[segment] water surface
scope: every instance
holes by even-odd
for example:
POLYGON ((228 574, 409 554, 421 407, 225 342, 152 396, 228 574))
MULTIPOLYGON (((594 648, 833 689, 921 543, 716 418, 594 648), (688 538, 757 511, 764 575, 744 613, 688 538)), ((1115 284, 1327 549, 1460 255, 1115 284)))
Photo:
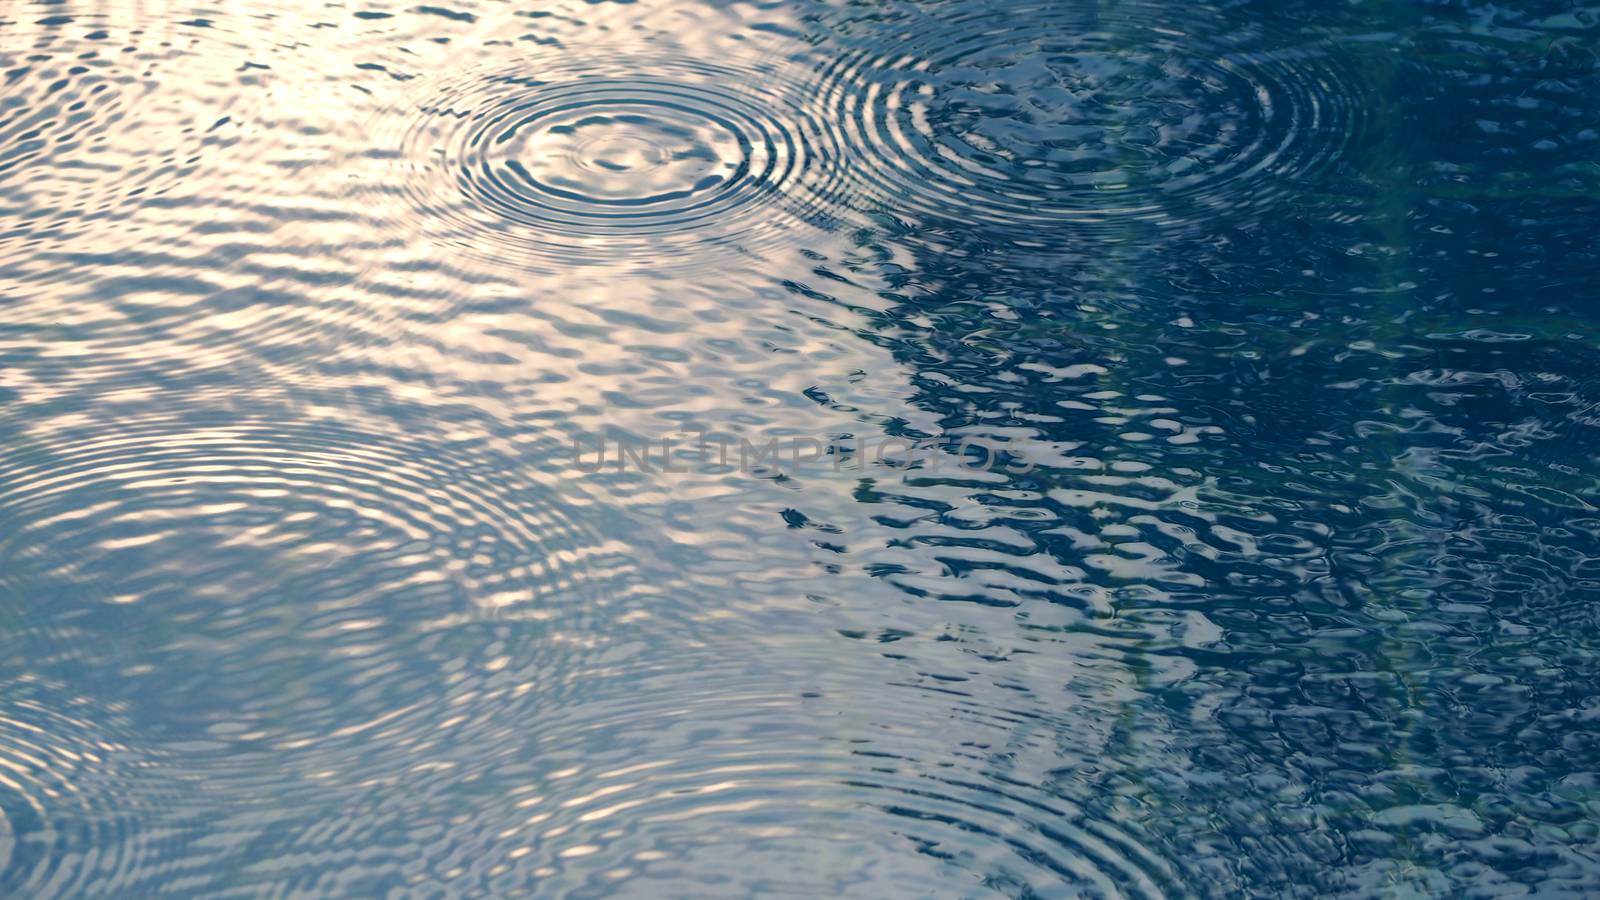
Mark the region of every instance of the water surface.
POLYGON ((904 2, 225 3, 20 0, 0 9, 0 893, 18 896, 897 896, 1584 895, 1600 884, 1599 479, 1600 9, 1576 3, 904 2))

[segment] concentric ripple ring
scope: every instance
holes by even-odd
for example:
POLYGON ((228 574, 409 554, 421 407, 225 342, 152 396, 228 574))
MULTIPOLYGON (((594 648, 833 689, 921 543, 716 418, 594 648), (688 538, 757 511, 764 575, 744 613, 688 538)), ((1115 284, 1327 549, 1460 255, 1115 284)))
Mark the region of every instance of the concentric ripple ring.
POLYGON ((1187 226, 1229 210, 1262 208, 1290 197, 1293 182, 1333 164, 1366 128, 1351 68, 1314 35, 1285 37, 1274 28, 1198 7, 1172 22, 1171 10, 1136 4, 1109 12, 1042 4, 1030 10, 935 7, 835 24, 843 49, 819 66, 819 117, 836 124, 852 158, 843 202, 900 217, 999 227, 1096 226, 1133 220, 1187 226))
POLYGON ((808 214, 798 198, 821 195, 839 157, 829 130, 806 120, 803 106, 780 76, 684 60, 631 60, 627 71, 534 66, 528 71, 479 73, 428 88, 424 97, 384 111, 373 124, 382 166, 362 186, 374 195, 398 200, 402 230, 417 231, 448 249, 525 269, 594 264, 670 267, 675 257, 724 247, 750 253, 796 226, 808 214), (761 91, 743 86, 765 81, 761 91))
POLYGON ((7 896, 107 896, 147 893, 151 874, 161 870, 160 860, 173 853, 176 831, 152 828, 153 818, 172 811, 176 800, 170 784, 161 777, 159 762, 126 734, 124 716, 56 683, 30 675, 0 680, 0 892, 7 896))
MULTIPOLYGON (((324 422, 183 422, 159 419, 94 430, 64 428, 39 441, 19 441, 0 457, 0 559, 6 563, 0 589, 14 580, 31 588, 7 597, 0 611, 28 625, 14 639, 27 641, 36 664, 70 677, 88 658, 118 679, 106 686, 170 741, 191 741, 196 735, 336 755, 352 715, 375 720, 439 715, 400 674, 393 659, 472 658, 482 663, 474 678, 525 679, 587 639, 609 596, 599 582, 627 574, 620 546, 602 539, 536 480, 495 474, 494 455, 479 440, 420 442, 324 422)), ((521 697, 477 692, 478 703, 500 704, 521 697)), ((364 756, 370 771, 377 754, 368 741, 364 756)))

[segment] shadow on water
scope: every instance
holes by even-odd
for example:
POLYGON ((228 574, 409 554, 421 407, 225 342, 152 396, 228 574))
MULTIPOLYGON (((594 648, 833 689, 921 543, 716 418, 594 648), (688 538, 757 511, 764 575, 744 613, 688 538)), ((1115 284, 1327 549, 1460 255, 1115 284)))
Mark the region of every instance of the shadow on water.
MULTIPOLYGON (((1015 661, 1045 634, 1072 633, 1122 670, 1121 689, 1097 710, 1114 727, 1075 772, 1070 762, 1083 732, 1057 732, 1063 765, 1039 786, 1091 804, 1185 892, 1287 891, 1318 882, 1338 890, 1450 892, 1469 884, 1575 889, 1593 876, 1593 831, 1579 824, 1591 795, 1588 719, 1596 498, 1592 310, 1593 231, 1592 149, 1580 135, 1597 73, 1590 22, 1549 13, 1484 27, 1468 13, 1354 9, 1335 22, 1242 4, 1232 8, 1240 60, 1260 34, 1319 89, 1331 85, 1324 72, 1349 72, 1359 100, 1305 119, 1311 145, 1329 140, 1320 127, 1356 133, 1323 173, 1253 169, 1279 205, 1203 203, 1209 185, 1184 185, 1170 209, 1205 212, 1203 226, 1175 214, 1119 215, 1162 197, 1173 179, 1148 149, 1106 140, 1100 164, 1126 175, 1104 196, 1032 177, 1039 146, 1011 157, 1001 136, 1038 135, 1037 105, 1000 74, 1006 28, 997 24, 940 59, 905 64, 935 84, 953 83, 986 112, 987 145, 963 134, 967 152, 1016 176, 965 180, 969 197, 888 220, 790 289, 870 316, 864 335, 913 369, 910 404, 929 415, 913 436, 951 447, 967 434, 1034 443, 1039 469, 1017 477, 906 473, 858 490, 874 522, 839 527, 828 565, 900 587, 952 629, 942 637, 1006 648, 960 655, 902 633, 894 647, 927 673, 941 657, 962 681, 1009 687, 1015 661), (966 215, 989 191, 1038 215, 1058 209, 1092 229, 996 228, 996 215, 966 215), (960 629, 950 607, 985 606, 960 629)), ((925 149, 952 146, 961 108, 933 90, 905 116, 929 124, 925 149)), ((1079 10, 1070 39, 1136 40, 1139 28, 1079 10)), ((1052 88, 1047 52, 1018 65, 1029 89, 1052 88)), ((843 385, 825 394, 839 408, 884 411, 843 385)), ((922 11, 894 18, 872 8, 872 26, 894 33, 922 11)), ((1054 33, 1019 18, 1015 31, 1048 46, 1054 33)), ((1135 116, 1146 108, 1099 94, 1100 107, 1135 116)), ((1313 97, 1270 82, 1255 97, 1313 97)), ((1139 119, 1101 133, 1135 134, 1139 119)))

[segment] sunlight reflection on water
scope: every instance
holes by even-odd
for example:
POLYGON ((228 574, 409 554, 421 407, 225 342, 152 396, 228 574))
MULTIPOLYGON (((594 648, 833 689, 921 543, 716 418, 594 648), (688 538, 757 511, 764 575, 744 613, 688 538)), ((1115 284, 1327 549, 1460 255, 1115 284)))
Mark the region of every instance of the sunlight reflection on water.
POLYGON ((1384 7, 1283 2, 877 3, 226 4, 69 0, 0 7, 0 894, 39 896, 194 894, 1199 896, 1570 891, 1595 881, 1594 621, 1600 538, 1593 272, 1600 208, 1596 11, 1555 2, 1384 7), (686 433, 749 446, 904 441, 918 461, 847 469, 708 464, 585 466, 572 448, 598 435, 639 441, 686 433), (1027 468, 940 466, 977 446, 1027 449, 1027 468))

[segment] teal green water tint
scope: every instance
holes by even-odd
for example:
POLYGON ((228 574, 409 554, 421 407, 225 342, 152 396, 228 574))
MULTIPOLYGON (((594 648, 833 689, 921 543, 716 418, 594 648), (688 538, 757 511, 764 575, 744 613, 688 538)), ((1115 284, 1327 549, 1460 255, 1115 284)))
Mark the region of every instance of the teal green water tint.
POLYGON ((1600 878, 1600 6, 1530 2, 695 2, 14 2, 0 3, 0 895, 22 897, 268 896, 887 897, 1584 896, 1600 878), (699 454, 698 441, 776 450, 751 464, 699 454), (592 447, 648 447, 595 466, 592 447))

